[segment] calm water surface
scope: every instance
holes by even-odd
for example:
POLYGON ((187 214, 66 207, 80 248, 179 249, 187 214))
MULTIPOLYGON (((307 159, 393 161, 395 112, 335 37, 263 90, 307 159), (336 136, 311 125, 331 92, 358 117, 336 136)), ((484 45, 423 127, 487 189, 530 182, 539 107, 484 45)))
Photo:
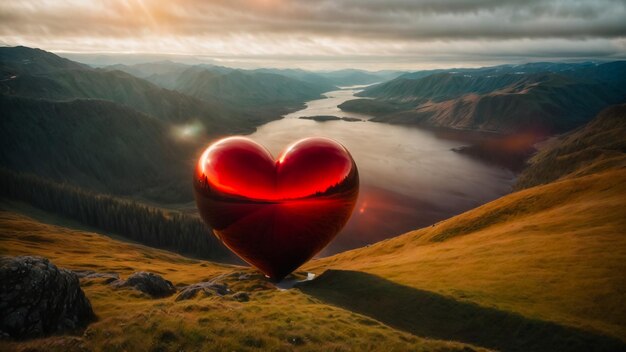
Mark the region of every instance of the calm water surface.
POLYGON ((490 165, 450 150, 468 144, 471 137, 464 138, 462 134, 455 134, 454 138, 444 137, 432 131, 414 127, 398 126, 366 121, 372 116, 341 111, 337 106, 347 100, 353 99, 361 87, 355 86, 325 93, 326 98, 307 102, 306 108, 287 115, 282 119, 265 124, 249 137, 266 146, 275 157, 290 144, 299 139, 312 136, 322 136, 332 138, 346 146, 355 159, 361 177, 361 190, 355 210, 349 222, 339 235, 320 255, 327 255, 362 246, 434 223, 497 198, 509 192, 514 181, 515 173, 497 166, 490 165), (362 122, 332 121, 320 122, 298 118, 299 116, 329 115, 360 118, 362 122))

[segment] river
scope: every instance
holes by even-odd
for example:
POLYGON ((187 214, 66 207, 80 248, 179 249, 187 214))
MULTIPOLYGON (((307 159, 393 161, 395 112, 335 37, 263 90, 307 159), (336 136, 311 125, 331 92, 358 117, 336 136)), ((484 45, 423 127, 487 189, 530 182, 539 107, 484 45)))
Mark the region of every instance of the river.
POLYGON ((361 182, 360 195, 351 219, 338 236, 320 255, 323 256, 366 245, 422 227, 427 226, 490 201, 510 192, 515 176, 513 172, 501 167, 485 163, 452 150, 454 148, 466 145, 476 138, 474 134, 455 133, 448 135, 420 128, 386 124, 367 121, 372 116, 341 111, 337 106, 347 100, 355 99, 362 86, 355 86, 325 93, 326 98, 309 101, 304 109, 285 115, 283 119, 273 121, 261 126, 249 137, 267 147, 275 157, 290 144, 299 139, 311 136, 322 136, 335 139, 348 148, 358 166, 361 182), (321 122, 299 119, 300 116, 330 115, 363 119, 356 122, 337 120, 321 122))

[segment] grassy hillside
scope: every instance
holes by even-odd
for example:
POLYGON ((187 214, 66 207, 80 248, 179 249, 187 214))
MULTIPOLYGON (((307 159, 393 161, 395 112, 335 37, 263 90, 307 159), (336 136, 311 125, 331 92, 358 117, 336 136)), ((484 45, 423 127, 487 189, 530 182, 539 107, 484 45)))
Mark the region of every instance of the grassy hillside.
POLYGON ((75 270, 91 270, 99 272, 115 272, 124 277, 136 271, 142 270, 158 273, 178 286, 213 279, 228 284, 230 289, 236 292, 244 291, 250 294, 250 302, 239 302, 228 296, 199 297, 185 301, 175 301, 175 296, 161 299, 151 299, 136 291, 127 289, 115 290, 98 279, 81 279, 81 285, 99 318, 84 331, 23 342, 0 341, 0 351, 78 351, 86 349, 97 351, 149 350, 154 351, 208 350, 217 351, 247 351, 256 350, 279 351, 293 350, 302 351, 350 351, 354 350, 415 351, 474 351, 473 347, 457 343, 419 338, 394 329, 368 317, 323 303, 295 289, 280 291, 257 274, 246 268, 222 265, 190 259, 159 250, 110 238, 64 221, 58 226, 60 220, 49 215, 26 208, 28 216, 4 209, 0 213, 0 255, 43 255, 59 266, 75 270), (243 275, 250 275, 244 279, 239 278, 243 275))
POLYGON ((533 158, 529 161, 529 165, 519 177, 517 185, 518 188, 526 188, 551 182, 557 179, 566 177, 571 178, 589 174, 614 167, 626 167, 626 105, 618 105, 606 109, 587 125, 547 142, 533 158))
MULTIPOLYGON (((22 206, 0 212, 0 253, 15 255, 32 254, 46 256, 59 265, 73 269, 120 273, 123 277, 138 269, 156 272, 179 285, 217 278, 228 283, 232 290, 250 292, 251 302, 240 302, 215 296, 176 303, 173 297, 153 301, 133 291, 116 291, 94 279, 81 282, 100 319, 82 333, 4 345, 8 350, 34 348, 64 350, 83 347, 107 350, 144 349, 146 341, 153 350, 197 349, 208 345, 217 350, 321 350, 455 350, 463 346, 439 340, 455 341, 503 351, 614 351, 626 349, 626 259, 626 183, 626 165, 613 163, 591 168, 584 162, 551 183, 522 190, 440 223, 362 248, 310 262, 301 269, 321 274, 317 279, 298 285, 296 289, 280 291, 250 269, 195 260, 99 235, 72 223, 22 206), (241 280, 242 273, 251 277, 241 280)), ((585 146, 620 141, 621 106, 604 112, 585 129, 586 133, 573 144, 585 146)))
MULTIPOLYGON (((440 223, 373 245, 309 263, 305 268, 320 273, 328 269, 337 269, 363 272, 405 287, 428 291, 456 301, 473 303, 483 307, 493 308, 584 330, 612 336, 626 342, 626 309, 623 303, 626 298, 626 239, 623 234, 626 227, 626 169, 622 167, 529 189, 512 194, 440 223)), ((353 292, 351 300, 359 296, 353 292)), ((395 318, 386 322, 393 325, 395 318)), ((394 301, 394 296, 390 294, 388 299, 394 301)))
MULTIPOLYGON (((330 350, 441 351, 472 350, 476 346, 507 351, 609 351, 626 350, 626 210, 625 105, 608 109, 588 125, 551 141, 536 155, 518 183, 521 190, 440 223, 362 248, 307 263, 302 269, 321 276, 294 289, 278 290, 252 269, 191 259, 115 238, 20 204, 0 202, 0 255, 42 255, 63 268, 119 273, 123 277, 140 270, 154 271, 179 286, 214 279, 250 295, 250 302, 237 302, 231 295, 203 297, 177 302, 174 297, 154 300, 132 290, 115 290, 97 278, 80 281, 99 319, 84 331, 23 342, 0 341, 0 350, 167 350, 330 350)), ((171 142, 171 121, 184 121, 196 104, 203 110, 208 102, 160 88, 124 73, 88 69, 76 63, 20 48, 9 55, 2 51, 1 142, 0 164, 17 170, 34 172, 59 180, 69 180, 91 188, 143 196, 162 186, 185 199, 186 180, 197 145, 171 142), (151 116, 152 103, 166 109, 151 116), (126 89, 137 101, 126 101, 126 89), (74 94, 90 99, 75 99, 74 94)), ((452 127, 504 130, 522 128, 516 121, 565 121, 555 129, 584 121, 588 112, 609 101, 605 90, 623 82, 610 74, 622 72, 622 65, 600 66, 586 64, 575 69, 558 66, 559 74, 539 75, 550 79, 510 81, 492 91, 484 87, 465 95, 467 77, 446 79, 447 87, 437 87, 434 80, 454 74, 449 72, 404 79, 433 79, 427 103, 410 97, 370 100, 367 105, 396 118, 435 120, 452 127), (405 114, 404 108, 419 101, 420 108, 405 114), (590 81, 600 77, 608 85, 602 88, 590 81), (449 94, 464 94, 453 99, 449 94)), ((230 121, 208 132, 214 136, 242 123, 230 121)), ((205 125, 222 120, 206 115, 205 125)), ((516 78, 508 70, 506 80, 516 78)))
POLYGON ((137 270, 153 271, 180 285, 211 279, 221 275, 234 291, 251 293, 251 301, 242 303, 216 296, 178 302, 173 297, 152 301, 132 291, 116 291, 96 280, 83 280, 82 285, 100 319, 86 330, 77 334, 4 345, 8 350, 34 348, 65 350, 82 346, 99 350, 129 350, 147 348, 166 350, 193 349, 209 345, 218 350, 288 349, 311 350, 455 350, 459 345, 423 339, 416 336, 456 341, 507 351, 535 350, 610 351, 623 349, 626 344, 626 331, 624 302, 626 242, 623 237, 626 186, 621 182, 626 176, 626 169, 610 169, 600 173, 561 181, 515 193, 439 224, 361 249, 310 262, 302 269, 324 274, 315 280, 288 291, 279 291, 250 269, 193 260, 155 249, 111 239, 69 222, 28 208, 16 207, 21 214, 7 210, 0 212, 0 253, 15 255, 33 254, 46 256, 59 265, 73 269, 120 273, 123 277, 137 270), (252 274, 251 279, 239 280, 240 274, 252 274))
POLYGON ((362 248, 311 262, 304 267, 319 274, 325 272, 319 279, 305 285, 304 291, 327 302, 363 313, 416 334, 459 340, 502 350, 582 350, 591 349, 618 350, 626 347, 626 239, 626 146, 623 141, 626 130, 626 106, 620 105, 606 109, 585 126, 549 142, 535 157, 519 179, 521 190, 440 223, 362 248))

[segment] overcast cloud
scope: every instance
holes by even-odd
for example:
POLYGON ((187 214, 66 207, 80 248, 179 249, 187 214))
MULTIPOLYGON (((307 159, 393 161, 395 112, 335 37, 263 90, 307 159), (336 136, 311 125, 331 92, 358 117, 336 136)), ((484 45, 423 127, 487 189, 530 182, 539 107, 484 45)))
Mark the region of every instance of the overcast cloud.
POLYGON ((297 66, 311 68, 347 67, 378 68, 422 68, 545 60, 622 59, 626 57, 626 0, 602 0, 590 1, 568 0, 529 1, 479 0, 472 1, 450 0, 437 1, 379 0, 289 1, 281 0, 149 1, 57 1, 27 0, 0 2, 0 41, 6 45, 26 45, 63 53, 131 53, 179 55, 196 60, 215 60, 219 63, 241 66, 297 66))

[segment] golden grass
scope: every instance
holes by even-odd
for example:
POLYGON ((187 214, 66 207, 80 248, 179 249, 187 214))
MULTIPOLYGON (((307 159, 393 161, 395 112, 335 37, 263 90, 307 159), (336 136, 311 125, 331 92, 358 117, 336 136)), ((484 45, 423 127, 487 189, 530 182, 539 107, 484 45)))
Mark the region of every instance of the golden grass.
POLYGON ((588 176, 560 181, 511 194, 438 224, 369 246, 308 263, 304 268, 319 273, 331 268, 367 272, 406 286, 438 293, 462 301, 468 301, 505 311, 515 312, 527 317, 540 319, 611 335, 626 341, 626 182, 626 168, 619 168, 588 176))
POLYGON ((251 297, 250 302, 239 302, 227 297, 211 296, 176 302, 174 297, 153 300, 131 289, 113 289, 97 279, 82 279, 81 285, 99 318, 84 331, 73 335, 54 336, 23 342, 0 342, 0 350, 24 350, 63 351, 87 349, 98 351, 246 351, 253 350, 288 351, 351 351, 355 350, 414 351, 453 351, 471 347, 463 344, 420 338, 391 328, 373 319, 322 303, 296 289, 279 291, 258 275, 243 281, 238 280, 239 273, 253 273, 250 269, 190 259, 164 251, 136 244, 118 241, 101 234, 44 223, 14 211, 1 210, 0 215, 0 255, 38 255, 47 257, 58 266, 78 270, 92 270, 106 272, 118 272, 124 277, 135 271, 144 270, 161 274, 176 285, 197 282, 228 274, 224 279, 234 291, 248 291, 251 297))

